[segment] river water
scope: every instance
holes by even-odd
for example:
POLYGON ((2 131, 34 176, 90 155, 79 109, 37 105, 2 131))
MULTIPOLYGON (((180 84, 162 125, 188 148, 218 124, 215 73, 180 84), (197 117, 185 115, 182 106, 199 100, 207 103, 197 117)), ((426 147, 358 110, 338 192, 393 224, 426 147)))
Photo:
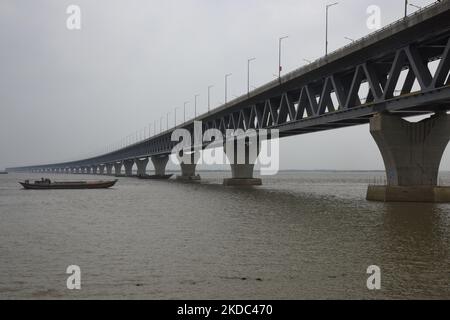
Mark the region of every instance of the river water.
MULTIPOLYGON (((230 173, 202 172, 202 183, 182 183, 174 181, 143 181, 132 178, 121 178, 114 188, 107 190, 64 190, 42 191, 22 190, 16 181, 26 178, 34 179, 40 176, 14 174, 0 175, 0 299, 71 299, 76 298, 127 299, 349 299, 450 298, 450 204, 410 204, 366 202, 365 195, 368 181, 384 174, 371 172, 284 172, 272 177, 263 177, 264 186, 253 188, 222 187, 221 180, 230 173), (367 268, 372 264, 381 268, 381 290, 369 291, 366 286, 367 268), (68 290, 66 269, 70 264, 81 267, 81 290, 68 290)), ((56 179, 96 179, 92 176, 58 175, 56 179)), ((450 185, 450 173, 442 173, 441 182, 450 185)))

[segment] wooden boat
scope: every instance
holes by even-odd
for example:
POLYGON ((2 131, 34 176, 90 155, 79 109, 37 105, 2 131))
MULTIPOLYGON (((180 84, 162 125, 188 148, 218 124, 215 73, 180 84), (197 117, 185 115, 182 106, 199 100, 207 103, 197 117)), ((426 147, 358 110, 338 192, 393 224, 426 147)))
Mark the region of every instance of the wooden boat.
POLYGON ((139 179, 156 180, 165 180, 169 179, 174 175, 172 174, 168 174, 166 175, 139 175, 138 177, 139 179))
POLYGON ((51 189, 103 189, 112 187, 118 180, 108 181, 63 181, 59 182, 55 181, 53 182, 49 179, 41 179, 40 181, 36 181, 33 183, 31 183, 27 180, 23 182, 18 182, 26 189, 44 190, 51 189))

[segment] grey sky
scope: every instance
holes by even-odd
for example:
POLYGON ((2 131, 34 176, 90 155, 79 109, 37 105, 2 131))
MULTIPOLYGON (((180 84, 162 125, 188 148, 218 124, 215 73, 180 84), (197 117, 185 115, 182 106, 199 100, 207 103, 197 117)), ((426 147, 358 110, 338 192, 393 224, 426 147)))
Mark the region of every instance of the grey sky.
MULTIPOLYGON (((183 101, 191 101, 187 114, 192 117, 194 94, 200 94, 198 111, 206 111, 207 86, 213 84, 211 105, 216 106, 224 101, 224 73, 234 73, 229 81, 229 97, 240 95, 246 91, 246 58, 257 57, 252 64, 252 86, 259 86, 271 80, 277 71, 278 36, 290 35, 284 43, 283 65, 286 72, 304 65, 303 59, 313 60, 324 54, 324 6, 329 1, 283 0, 159 0, 70 0, 1 0, 0 5, 0 167, 56 162, 74 160, 103 152, 106 145, 120 142, 124 137, 144 128, 164 117, 163 125, 166 126, 166 113, 170 112, 170 125, 174 120, 174 107, 178 107, 178 119, 181 120, 183 101), (66 8, 71 4, 80 5, 82 12, 82 30, 70 32, 66 27, 66 8)), ((369 133, 368 125, 287 138, 281 141, 281 169, 384 169, 381 156, 369 133)), ((349 43, 344 37, 358 38, 370 32, 366 27, 367 7, 373 4, 381 6, 383 26, 402 17, 404 0, 342 0, 330 12, 330 51, 349 43)), ((448 148, 440 166, 444 170, 450 170, 450 148, 448 148)), ((428 0, 413 0, 414 4, 424 6, 432 2, 428 0)))

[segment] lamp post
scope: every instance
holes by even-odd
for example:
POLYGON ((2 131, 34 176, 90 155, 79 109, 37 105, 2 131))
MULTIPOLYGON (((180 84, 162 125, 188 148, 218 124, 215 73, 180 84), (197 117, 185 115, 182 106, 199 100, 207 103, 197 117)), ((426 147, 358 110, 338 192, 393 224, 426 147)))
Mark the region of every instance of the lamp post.
POLYGON ((328 54, 328 14, 329 8, 338 4, 338 2, 337 2, 335 3, 334 3, 326 5, 326 32, 325 55, 326 57, 328 54))
POLYGON ((225 77, 225 104, 227 104, 227 89, 228 81, 228 77, 229 77, 233 74, 229 73, 231 74, 226 74, 225 77))
POLYGON ((160 117, 160 133, 162 133, 162 125, 163 117, 160 117))
POLYGON ((409 0, 405 0, 404 12, 404 16, 406 19, 407 15, 408 1, 409 0))
POLYGON ((176 128, 177 122, 177 111, 178 107, 175 107, 174 110, 174 125, 176 128))
POLYGON ((210 89, 214 87, 214 85, 209 85, 208 88, 208 112, 210 112, 210 89))
POLYGON ((185 103, 184 101, 184 109, 183 107, 184 113, 184 122, 186 122, 186 106, 189 102, 190 101, 186 101, 185 103))
POLYGON ((198 117, 197 116, 197 99, 200 95, 198 94, 194 96, 194 118, 198 117))
POLYGON ((247 69, 247 94, 249 97, 250 85, 250 65, 251 61, 253 61, 257 59, 255 58, 250 58, 249 60, 248 58, 247 69))
POLYGON ((423 8, 419 6, 411 3, 408 4, 408 5, 415 8, 420 10, 421 9, 423 8))
POLYGON ((166 123, 167 121, 166 126, 167 126, 167 130, 169 130, 169 118, 170 112, 168 112, 166 116, 166 123))
POLYGON ((280 84, 281 82, 281 73, 282 69, 281 60, 281 53, 282 48, 281 43, 282 45, 282 40, 289 38, 287 37, 289 36, 279 37, 279 48, 278 52, 279 54, 278 61, 279 59, 278 70, 278 76, 280 84))

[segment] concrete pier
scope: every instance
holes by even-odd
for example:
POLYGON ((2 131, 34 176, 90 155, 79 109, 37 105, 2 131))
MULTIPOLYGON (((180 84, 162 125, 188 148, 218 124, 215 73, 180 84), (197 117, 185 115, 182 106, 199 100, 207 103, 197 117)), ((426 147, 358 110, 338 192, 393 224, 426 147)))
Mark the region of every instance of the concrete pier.
POLYGON ((254 164, 230 164, 232 173, 232 178, 228 178, 223 180, 223 185, 228 186, 250 186, 254 185, 255 186, 262 185, 262 180, 259 178, 254 178, 253 175, 254 168, 254 164))
POLYGON ((257 186, 262 185, 262 180, 259 178, 253 178, 254 166, 260 150, 259 142, 255 141, 244 142, 243 140, 239 141, 235 140, 232 148, 226 145, 224 147, 224 151, 230 163, 231 168, 232 178, 227 178, 223 180, 223 185, 228 186, 257 186))
POLYGON ((124 159, 123 164, 125 168, 125 174, 127 177, 131 177, 132 175, 132 168, 134 164, 134 160, 130 159, 132 160, 125 160, 124 159))
POLYGON ((165 175, 165 169, 167 164, 169 160, 169 156, 168 155, 165 155, 161 156, 152 156, 151 159, 152 163, 154 167, 155 173, 155 177, 161 177, 165 175))
POLYGON ((197 164, 188 164, 182 163, 180 164, 181 170, 181 175, 177 175, 176 179, 178 180, 185 181, 197 181, 201 180, 201 176, 195 173, 196 165, 197 164))
POLYGON ((115 162, 114 165, 114 174, 117 176, 121 175, 122 165, 122 163, 120 162, 115 162))
POLYGON ((107 175, 111 176, 112 174, 113 165, 112 163, 108 163, 105 165, 106 171, 106 175, 107 175))
POLYGON ((103 164, 99 165, 99 173, 100 175, 104 175, 105 173, 105 166, 106 165, 103 164))
POLYGON ((408 202, 450 202, 450 187, 438 187, 437 185, 440 162, 450 138, 450 116, 445 113, 440 113, 416 123, 411 123, 397 116, 384 114, 377 114, 370 121, 370 131, 379 148, 383 158, 386 170, 387 180, 387 186, 369 186, 367 193, 367 200, 377 201, 408 202))
POLYGON ((135 161, 137 168, 137 174, 138 176, 142 176, 146 175, 146 169, 149 162, 149 158, 145 158, 143 159, 135 159, 135 161))
POLYGON ((197 175, 195 171, 196 170, 196 166, 200 156, 199 152, 192 151, 192 153, 188 155, 184 155, 188 158, 185 161, 189 163, 182 162, 180 165, 181 170, 181 174, 176 177, 177 180, 186 181, 196 181, 201 180, 200 175, 197 175))
POLYGON ((92 171, 92 174, 96 175, 97 173, 98 167, 97 166, 93 166, 91 167, 92 171))

